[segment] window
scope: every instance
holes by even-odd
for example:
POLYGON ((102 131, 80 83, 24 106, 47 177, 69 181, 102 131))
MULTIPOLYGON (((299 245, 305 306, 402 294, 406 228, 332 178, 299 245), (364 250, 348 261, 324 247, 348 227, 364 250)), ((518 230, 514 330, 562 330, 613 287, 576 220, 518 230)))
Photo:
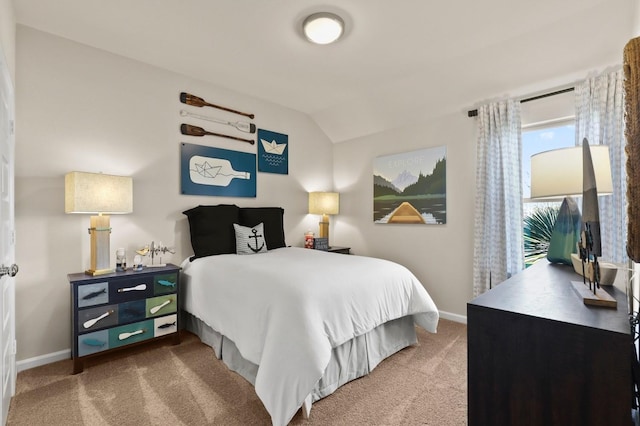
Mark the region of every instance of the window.
POLYGON ((524 220, 523 227, 525 266, 529 266, 541 258, 546 256, 551 235, 562 200, 542 202, 530 199, 531 189, 531 178, 530 161, 532 155, 554 149, 575 146, 575 128, 573 120, 562 123, 556 123, 548 127, 539 127, 532 130, 522 130, 522 168, 523 190, 523 216, 524 220))
POLYGON ((550 237, 562 199, 542 202, 530 199, 531 181, 530 163, 532 155, 546 151, 575 145, 575 103, 573 90, 544 97, 538 97, 531 101, 521 103, 522 133, 522 168, 523 190, 523 233, 525 248, 525 265, 528 266, 537 260, 546 256, 550 237))

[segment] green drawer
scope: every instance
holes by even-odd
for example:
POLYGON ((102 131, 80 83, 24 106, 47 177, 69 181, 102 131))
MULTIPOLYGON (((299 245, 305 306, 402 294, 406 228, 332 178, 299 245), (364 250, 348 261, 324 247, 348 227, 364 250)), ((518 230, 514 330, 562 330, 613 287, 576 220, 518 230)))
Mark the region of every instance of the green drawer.
POLYGON ((147 318, 161 316, 176 312, 177 312, 177 294, 169 294, 167 295, 150 298, 146 300, 146 314, 147 318))
POLYGON ((170 273, 168 274, 156 274, 154 277, 154 295, 160 295, 170 293, 174 293, 177 291, 178 279, 178 273, 170 273))

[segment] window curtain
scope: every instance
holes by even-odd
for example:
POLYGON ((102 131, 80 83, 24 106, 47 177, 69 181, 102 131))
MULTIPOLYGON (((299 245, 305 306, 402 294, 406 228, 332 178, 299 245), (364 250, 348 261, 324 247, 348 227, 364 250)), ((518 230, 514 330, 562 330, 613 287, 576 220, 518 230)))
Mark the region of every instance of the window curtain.
POLYGON ((588 140, 590 145, 604 144, 609 146, 613 188, 613 194, 598 197, 602 246, 602 260, 626 264, 628 257, 626 253, 627 230, 626 211, 627 207, 626 194, 626 155, 625 151, 626 141, 624 133, 624 102, 623 87, 624 75, 623 70, 619 69, 586 79, 575 86, 575 96, 576 116, 575 125, 576 145, 581 145, 584 138, 588 140))
POLYGON ((524 254, 522 230, 523 222, 521 160, 522 153, 520 101, 510 99, 480 106, 478 110, 478 125, 475 214, 474 223, 474 245, 473 284, 474 296, 478 296, 524 268, 524 254))

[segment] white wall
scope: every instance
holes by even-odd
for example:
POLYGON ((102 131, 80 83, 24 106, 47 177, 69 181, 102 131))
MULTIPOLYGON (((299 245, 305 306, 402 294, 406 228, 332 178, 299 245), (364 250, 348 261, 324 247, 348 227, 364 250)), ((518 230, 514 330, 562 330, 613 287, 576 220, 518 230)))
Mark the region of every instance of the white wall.
MULTIPOLYGON (((17 37, 16 138, 16 194, 17 262, 22 269, 16 279, 16 332, 18 343, 17 359, 22 360, 70 348, 70 317, 68 273, 82 271, 89 266, 88 216, 64 214, 64 174, 76 170, 133 176, 134 186, 134 214, 111 217, 111 248, 125 247, 131 258, 134 250, 154 240, 177 248, 176 255, 162 260, 178 264, 191 253, 187 222, 181 211, 199 204, 234 203, 243 206, 282 206, 285 210, 285 230, 288 244, 302 246, 304 231, 317 227, 317 218, 307 214, 307 190, 333 190, 332 161, 332 144, 306 115, 182 76, 18 25, 17 37), (180 195, 179 187, 179 143, 186 142, 256 153, 256 147, 242 142, 210 137, 199 138, 183 136, 179 133, 181 103, 178 98, 180 91, 191 92, 212 102, 255 114, 257 127, 287 134, 289 138, 289 175, 258 173, 256 198, 229 198, 180 195)), ((207 110, 210 115, 236 121, 243 118, 222 111, 207 110)), ((210 130, 230 134, 234 130, 211 123, 210 130)))
POLYGON ((340 215, 331 239, 337 245, 350 245, 355 253, 394 260, 408 267, 425 286, 440 310, 466 317, 466 302, 472 299, 473 220, 475 185, 475 120, 469 118, 461 111, 455 114, 428 119, 413 125, 334 145, 334 172, 337 188, 341 193, 340 215), (373 224, 373 161, 375 157, 442 145, 446 146, 447 170, 447 223, 442 225, 373 224))

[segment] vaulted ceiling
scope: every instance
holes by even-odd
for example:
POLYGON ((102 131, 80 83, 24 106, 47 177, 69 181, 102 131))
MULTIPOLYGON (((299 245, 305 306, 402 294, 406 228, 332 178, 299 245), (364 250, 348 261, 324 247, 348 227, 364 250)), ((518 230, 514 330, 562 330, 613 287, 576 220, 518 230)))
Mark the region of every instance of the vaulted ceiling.
POLYGON ((273 102, 309 114, 333 142, 341 142, 431 116, 458 110, 479 101, 545 82, 555 84, 558 77, 591 70, 599 65, 621 63, 623 46, 631 37, 637 11, 633 0, 541 0, 528 2, 508 0, 463 1, 387 0, 192 0, 170 1, 146 0, 13 0, 18 23, 273 102), (334 45, 318 46, 310 44, 301 36, 300 23, 309 13, 328 10, 340 14, 347 23, 346 36, 334 45))

